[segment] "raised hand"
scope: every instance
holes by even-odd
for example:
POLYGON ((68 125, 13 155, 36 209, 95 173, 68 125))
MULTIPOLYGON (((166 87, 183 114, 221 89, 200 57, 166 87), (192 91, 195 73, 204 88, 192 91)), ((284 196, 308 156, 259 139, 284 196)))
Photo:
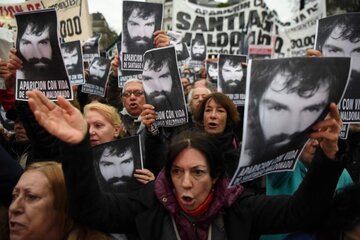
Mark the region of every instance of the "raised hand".
POLYGON ((144 104, 143 106, 143 110, 141 114, 140 113, 142 123, 149 129, 151 126, 155 121, 157 116, 155 110, 154 106, 150 104, 144 104))
POLYGON ((51 134, 63 141, 70 144, 76 144, 81 142, 84 138, 88 130, 86 121, 83 117, 80 111, 63 98, 62 96, 58 97, 58 105, 48 99, 44 94, 37 90, 27 91, 27 95, 29 99, 29 105, 34 114, 37 121, 42 126, 51 134))
POLYGON ((118 54, 119 53, 116 53, 112 61, 111 62, 111 70, 113 77, 118 77, 118 70, 120 62, 120 60, 118 54))
POLYGON ((331 159, 335 159, 336 154, 338 150, 338 140, 340 132, 342 125, 342 121, 339 112, 335 103, 331 103, 329 107, 330 111, 329 115, 323 120, 313 125, 314 132, 310 133, 310 138, 317 139, 321 148, 324 152, 327 157, 331 159))
POLYGON ((166 33, 165 31, 161 30, 154 32, 154 44, 157 48, 161 47, 165 47, 170 45, 170 38, 166 33))

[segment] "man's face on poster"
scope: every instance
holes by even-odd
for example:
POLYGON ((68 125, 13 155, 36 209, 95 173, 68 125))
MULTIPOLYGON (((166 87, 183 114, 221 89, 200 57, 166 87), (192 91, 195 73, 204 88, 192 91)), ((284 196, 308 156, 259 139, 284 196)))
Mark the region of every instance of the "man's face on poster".
POLYGON ((181 41, 179 44, 178 42, 175 46, 175 50, 177 55, 181 55, 183 51, 183 45, 181 41))
POLYGON ((62 53, 62 54, 66 69, 67 69, 70 75, 75 72, 78 64, 79 59, 78 52, 76 48, 74 48, 68 51, 66 50, 65 49, 62 53))
POLYGON ((144 51, 151 48, 153 44, 152 42, 154 30, 155 30, 155 14, 153 14, 147 17, 143 18, 141 17, 140 10, 138 9, 134 9, 127 21, 127 29, 129 37, 128 41, 127 42, 128 48, 132 50, 136 48, 139 48, 144 50, 144 51))
POLYGON ((234 90, 239 89, 241 81, 243 77, 243 70, 241 65, 240 64, 236 65, 232 65, 230 60, 226 60, 221 70, 221 75, 223 82, 224 85, 223 90, 226 89, 230 89, 234 90))
POLYGON ((357 39, 357 41, 351 41, 348 39, 344 39, 341 33, 342 31, 342 26, 337 25, 333 30, 330 35, 324 43, 322 49, 321 48, 323 56, 336 57, 350 57, 352 58, 351 67, 352 65, 352 70, 355 71, 360 74, 360 39, 357 39))
POLYGON ((326 107, 329 99, 329 83, 320 83, 319 87, 315 93, 307 98, 305 97, 299 96, 297 92, 291 92, 285 87, 286 81, 286 77, 284 73, 276 75, 270 86, 266 89, 259 101, 259 120, 265 140, 267 146, 275 149, 284 146, 301 133, 316 121, 326 107))
POLYGON ((108 148, 106 148, 103 153, 99 162, 99 169, 106 182, 112 186, 116 187, 119 186, 123 186, 131 181, 134 170, 134 161, 133 154, 130 148, 127 148, 125 152, 121 153, 118 157, 116 154, 112 154, 108 148))
POLYGON ((92 80, 95 81, 99 81, 99 82, 104 78, 106 70, 106 64, 102 65, 100 65, 98 61, 95 61, 91 66, 89 72, 90 70, 90 75, 92 80))
POLYGON ((170 94, 172 87, 172 79, 169 66, 165 61, 163 65, 158 72, 153 69, 149 69, 149 61, 146 61, 144 65, 143 76, 144 86, 145 91, 148 93, 148 100, 156 104, 157 105, 161 105, 166 103, 170 98, 170 94))
POLYGON ((188 57, 189 59, 189 54, 186 44, 182 42, 175 44, 175 49, 178 62, 179 61, 186 60, 188 57))
POLYGON ((217 78, 218 78, 218 74, 217 63, 209 63, 208 66, 207 72, 209 80, 212 82, 216 82, 217 78))
POLYGON ((204 60, 205 58, 205 52, 206 48, 205 45, 204 45, 199 42, 194 42, 194 45, 193 43, 191 51, 192 53, 192 59, 199 60, 204 60))
POLYGON ((29 24, 26 29, 24 33, 21 37, 19 43, 19 48, 20 52, 27 62, 23 64, 31 68, 40 69, 44 69, 48 68, 49 64, 51 63, 52 57, 52 49, 50 41, 49 28, 50 27, 46 27, 43 32, 37 34, 31 30, 33 26, 29 24))
POLYGON ((92 37, 86 41, 83 45, 84 49, 91 49, 94 45, 95 47, 96 40, 97 42, 97 37, 95 36, 96 37, 92 37))

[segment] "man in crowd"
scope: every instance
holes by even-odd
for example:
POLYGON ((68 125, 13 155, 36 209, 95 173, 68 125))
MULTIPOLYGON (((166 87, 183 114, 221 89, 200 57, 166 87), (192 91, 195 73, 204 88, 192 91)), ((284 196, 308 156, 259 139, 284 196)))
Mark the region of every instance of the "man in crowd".
POLYGON ((25 128, 14 107, 6 112, 6 118, 10 120, 14 121, 14 135, 11 136, 8 142, 3 142, 3 146, 14 159, 16 159, 19 164, 24 168, 33 161, 32 145, 28 136, 25 128))
POLYGON ((94 59, 89 70, 90 74, 89 75, 89 80, 87 83, 98 85, 102 85, 106 80, 107 76, 104 75, 108 72, 109 72, 110 65, 108 64, 107 63, 107 59, 99 57, 95 58, 94 59))
POLYGON ((324 56, 339 57, 352 57, 352 68, 350 80, 345 97, 350 98, 360 98, 360 28, 359 30, 360 22, 359 14, 344 14, 346 15, 335 16, 324 19, 319 23, 317 38, 316 49, 320 50, 324 56))
POLYGON ((126 81, 123 87, 121 100, 123 104, 123 108, 120 112, 120 116, 128 135, 132 136, 137 134, 137 132, 141 123, 141 119, 139 117, 142 111, 142 107, 145 102, 145 98, 143 84, 141 80, 135 79, 131 79, 126 81))
POLYGON ((144 62, 143 77, 144 87, 146 94, 147 102, 155 107, 155 111, 158 111, 171 109, 175 110, 182 109, 182 105, 179 103, 184 102, 184 98, 182 93, 179 76, 174 54, 171 50, 171 48, 164 50, 159 56, 160 52, 154 51, 149 53, 144 56, 144 62))
POLYGON ((346 83, 346 75, 350 62, 346 59, 320 59, 310 58, 308 59, 292 59, 273 61, 275 60, 253 62, 252 66, 248 116, 248 130, 246 136, 245 152, 248 156, 243 158, 239 163, 243 166, 253 164, 272 159, 282 153, 295 149, 303 144, 306 139, 306 134, 312 129, 309 129, 312 124, 324 116, 324 113, 330 102, 337 102, 339 101, 346 83))
POLYGON ((133 177, 135 167, 134 162, 134 154, 133 150, 131 146, 124 147, 120 147, 116 142, 112 142, 107 145, 104 149, 98 163, 98 168, 101 175, 104 181, 99 181, 101 183, 103 182, 103 189, 109 189, 113 191, 118 191, 122 192, 127 191, 133 187, 132 184, 136 182, 136 181, 133 177))
POLYGON ((63 79, 67 77, 66 71, 62 63, 63 61, 58 46, 56 26, 56 22, 52 22, 51 19, 47 19, 47 14, 51 14, 51 12, 29 14, 24 18, 18 21, 18 26, 17 49, 20 51, 17 51, 18 56, 23 62, 23 69, 19 71, 18 78, 34 80, 63 79))
POLYGON ((154 41, 153 33, 161 28, 162 14, 162 6, 158 4, 152 4, 140 2, 124 2, 124 7, 123 42, 123 46, 122 51, 125 52, 142 54, 146 51, 154 47, 153 41, 154 41))
POLYGON ((235 56, 223 56, 225 57, 220 57, 219 64, 219 82, 221 91, 226 94, 245 93, 246 80, 245 79, 246 75, 241 64, 241 58, 239 58, 235 56))
POLYGON ((191 49, 191 59, 194 60, 201 61, 205 60, 206 56, 206 46, 204 40, 198 37, 192 40, 191 49))
POLYGON ((86 41, 84 42, 83 47, 84 53, 98 53, 98 47, 99 43, 98 43, 100 39, 101 35, 100 33, 95 33, 95 35, 90 38, 86 41))

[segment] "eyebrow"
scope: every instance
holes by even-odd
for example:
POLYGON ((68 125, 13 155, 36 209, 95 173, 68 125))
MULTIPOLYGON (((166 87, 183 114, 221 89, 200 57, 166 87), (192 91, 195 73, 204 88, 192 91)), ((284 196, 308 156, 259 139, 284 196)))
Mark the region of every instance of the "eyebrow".
MULTIPOLYGON (((20 40, 20 42, 25 41, 31 42, 32 41, 26 38, 28 37, 24 34, 20 40)), ((38 42, 45 41, 50 41, 50 39, 47 35, 47 37, 45 37, 39 40, 38 42)))
POLYGON ((122 160, 121 160, 120 164, 121 164, 126 161, 134 161, 134 160, 133 156, 129 156, 129 157, 122 160))
POLYGON ((40 40, 37 42, 41 42, 50 41, 50 38, 48 37, 45 38, 40 40))
POLYGON ((100 160, 99 164, 100 163, 107 163, 114 164, 114 162, 105 160, 100 160))
POLYGON ((324 101, 322 102, 321 102, 317 104, 313 104, 306 107, 303 109, 315 108, 313 107, 318 108, 328 105, 326 104, 328 103, 324 101))
POLYGON ((22 44, 27 43, 31 43, 31 41, 26 39, 22 39, 24 38, 20 39, 20 43, 24 43, 22 44))
MULTIPOLYGON (((206 165, 197 165, 189 168, 191 169, 200 168, 204 168, 208 169, 206 165)), ((173 166, 172 164, 172 168, 177 168, 184 169, 184 168, 174 164, 173 166)))
POLYGON ((128 23, 133 24, 139 25, 139 23, 131 20, 128 20, 128 23))
POLYGON ((325 44, 324 47, 327 48, 332 48, 338 50, 343 51, 343 49, 338 47, 331 44, 325 44))
POLYGON ((143 80, 149 80, 153 79, 153 77, 145 75, 143 75, 143 80))
POLYGON ((265 99, 264 98, 263 103, 268 104, 270 104, 280 106, 287 109, 289 108, 288 106, 284 104, 277 101, 276 101, 269 99, 265 99))
POLYGON ((360 47, 353 49, 352 53, 353 52, 356 51, 360 51, 360 47))
POLYGON ((161 78, 168 77, 170 74, 170 72, 167 72, 163 74, 158 77, 161 78))
MULTIPOLYGON (((284 108, 288 109, 290 108, 286 105, 276 101, 269 99, 265 99, 264 98, 263 103, 267 104, 271 104, 283 107, 284 108)), ((303 108, 303 110, 306 110, 312 108, 319 108, 327 105, 327 102, 323 101, 321 102, 316 104, 312 104, 303 108)))

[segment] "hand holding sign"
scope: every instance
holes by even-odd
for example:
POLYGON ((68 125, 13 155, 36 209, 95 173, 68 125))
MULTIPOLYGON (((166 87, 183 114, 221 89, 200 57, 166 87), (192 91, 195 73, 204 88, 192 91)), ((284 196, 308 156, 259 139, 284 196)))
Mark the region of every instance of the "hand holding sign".
POLYGON ((317 123, 311 127, 316 131, 312 133, 311 132, 310 137, 318 140, 322 149, 327 157, 331 159, 335 159, 335 156, 338 150, 338 140, 340 132, 342 125, 342 121, 340 117, 340 114, 335 103, 331 103, 330 107, 330 112, 326 119, 321 121, 317 123))

